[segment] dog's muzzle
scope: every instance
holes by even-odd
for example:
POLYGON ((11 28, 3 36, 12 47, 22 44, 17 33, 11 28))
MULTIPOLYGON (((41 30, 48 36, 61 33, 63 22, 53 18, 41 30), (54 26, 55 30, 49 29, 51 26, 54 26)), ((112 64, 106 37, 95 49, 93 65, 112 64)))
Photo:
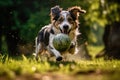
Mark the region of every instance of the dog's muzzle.
POLYGON ((62 30, 60 27, 60 29, 61 33, 68 34, 70 34, 68 33, 72 30, 68 28, 70 27, 68 25, 64 25, 62 30))

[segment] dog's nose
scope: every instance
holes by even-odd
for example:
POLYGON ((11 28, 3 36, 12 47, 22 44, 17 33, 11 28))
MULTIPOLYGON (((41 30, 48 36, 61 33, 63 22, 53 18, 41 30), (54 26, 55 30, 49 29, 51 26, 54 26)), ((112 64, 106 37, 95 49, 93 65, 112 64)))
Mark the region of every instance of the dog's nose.
POLYGON ((66 30, 68 30, 69 26, 68 25, 64 25, 63 28, 66 30))

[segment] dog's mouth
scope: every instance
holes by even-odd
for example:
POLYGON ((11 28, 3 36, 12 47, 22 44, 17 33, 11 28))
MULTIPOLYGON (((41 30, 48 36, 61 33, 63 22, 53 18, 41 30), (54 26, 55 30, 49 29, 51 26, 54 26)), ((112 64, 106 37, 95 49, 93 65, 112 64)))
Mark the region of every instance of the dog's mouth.
POLYGON ((71 29, 67 30, 69 29, 62 29, 60 28, 61 33, 68 34, 70 33, 71 29))

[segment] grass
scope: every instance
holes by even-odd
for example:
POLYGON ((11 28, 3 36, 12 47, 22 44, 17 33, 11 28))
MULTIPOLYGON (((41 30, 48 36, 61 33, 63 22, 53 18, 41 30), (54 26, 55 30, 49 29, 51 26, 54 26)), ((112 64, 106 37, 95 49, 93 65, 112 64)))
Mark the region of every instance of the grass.
MULTIPOLYGON (((4 55, 5 56, 0 56, 0 80, 15 80, 19 79, 20 80, 25 79, 23 80, 28 80, 28 78, 30 78, 29 80, 119 80, 120 70, 120 61, 118 60, 105 61, 101 58, 102 59, 94 59, 90 61, 81 60, 79 61, 63 61, 59 62, 53 61, 40 61, 42 60, 37 61, 32 57, 25 57, 24 55, 16 58, 12 58, 4 55)), ((99 51, 103 48, 101 47, 97 47, 89 46, 88 48, 90 52, 90 54, 93 54, 93 56, 99 51)))

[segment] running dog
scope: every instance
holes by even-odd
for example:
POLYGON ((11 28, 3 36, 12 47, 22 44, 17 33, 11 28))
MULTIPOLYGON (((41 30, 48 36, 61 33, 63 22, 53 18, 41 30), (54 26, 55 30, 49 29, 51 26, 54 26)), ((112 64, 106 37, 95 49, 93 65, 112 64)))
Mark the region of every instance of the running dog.
POLYGON ((69 8, 67 9, 69 10, 61 10, 63 9, 58 6, 54 6, 56 7, 51 8, 51 14, 50 12, 51 20, 51 24, 44 26, 39 32, 37 38, 36 36, 35 45, 36 49, 35 50, 35 54, 36 58, 38 58, 38 54, 41 54, 45 52, 43 51, 46 51, 51 54, 53 54, 56 58, 57 61, 61 61, 62 59, 62 53, 55 49, 53 45, 53 39, 56 34, 62 33, 66 34, 70 37, 71 41, 71 45, 67 52, 71 53, 69 54, 73 54, 77 53, 78 49, 77 51, 76 41, 77 43, 76 39, 78 34, 79 35, 80 34, 78 30, 79 26, 79 22, 78 18, 80 13, 85 13, 86 11, 81 9, 80 7, 76 6, 69 8))

